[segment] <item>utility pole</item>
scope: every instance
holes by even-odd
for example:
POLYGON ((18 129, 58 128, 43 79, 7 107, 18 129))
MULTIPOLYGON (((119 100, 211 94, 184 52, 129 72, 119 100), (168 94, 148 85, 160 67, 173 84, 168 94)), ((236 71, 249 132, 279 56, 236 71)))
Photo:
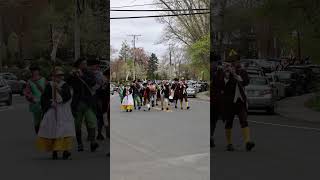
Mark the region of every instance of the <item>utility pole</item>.
POLYGON ((172 44, 169 44, 169 75, 171 81, 172 78, 172 44))
POLYGON ((135 68, 136 58, 136 41, 137 37, 141 36, 143 35, 138 35, 134 34, 132 35, 128 35, 132 37, 133 37, 133 49, 134 47, 133 51, 134 49, 133 56, 134 54, 133 67, 133 80, 136 80, 136 72, 135 68))

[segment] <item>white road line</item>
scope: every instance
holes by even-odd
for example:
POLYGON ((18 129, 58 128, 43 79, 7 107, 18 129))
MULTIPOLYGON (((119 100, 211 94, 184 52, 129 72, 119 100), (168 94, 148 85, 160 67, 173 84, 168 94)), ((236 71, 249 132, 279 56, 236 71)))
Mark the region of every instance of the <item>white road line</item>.
POLYGON ((248 121, 256 124, 261 124, 275 126, 283 127, 292 128, 299 129, 308 130, 319 131, 320 133, 320 128, 302 127, 304 126, 293 126, 289 125, 277 124, 264 122, 252 121, 248 121))

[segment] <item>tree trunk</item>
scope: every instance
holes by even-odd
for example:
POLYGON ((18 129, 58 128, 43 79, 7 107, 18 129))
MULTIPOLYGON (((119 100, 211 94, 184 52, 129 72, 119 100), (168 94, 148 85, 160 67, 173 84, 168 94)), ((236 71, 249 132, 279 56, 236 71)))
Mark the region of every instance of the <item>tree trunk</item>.
POLYGON ((75 40, 74 48, 75 58, 74 56, 74 61, 77 61, 80 57, 80 29, 79 18, 80 14, 79 13, 77 4, 77 0, 75 0, 75 14, 74 31, 74 42, 75 40))

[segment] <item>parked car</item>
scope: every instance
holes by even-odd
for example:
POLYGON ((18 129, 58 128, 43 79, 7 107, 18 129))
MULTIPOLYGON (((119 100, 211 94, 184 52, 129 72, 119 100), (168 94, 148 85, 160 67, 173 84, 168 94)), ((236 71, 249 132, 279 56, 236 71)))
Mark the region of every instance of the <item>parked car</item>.
POLYGON ((269 73, 265 75, 267 76, 271 86, 276 88, 273 89, 275 90, 274 94, 276 99, 280 99, 285 97, 285 84, 280 82, 280 80, 278 76, 274 73, 269 73))
POLYGON ((246 70, 248 74, 249 75, 256 76, 260 76, 264 77, 265 75, 264 71, 260 68, 258 67, 248 67, 246 70))
POLYGON ((300 82, 299 77, 299 76, 297 73, 289 71, 278 71, 274 73, 279 77, 280 82, 284 84, 285 86, 285 93, 286 97, 290 96, 294 96, 301 93, 302 85, 298 83, 300 82))
POLYGON ((10 87, 4 79, 0 77, 0 103, 1 103, 5 102, 4 103, 9 106, 12 104, 12 92, 10 87))
POLYGON ((9 73, 0 73, 0 77, 1 77, 6 80, 8 84, 11 88, 13 94, 18 94, 23 95, 23 91, 25 84, 25 82, 21 81, 18 80, 17 76, 13 75, 15 74, 9 73))
POLYGON ((268 78, 259 76, 250 76, 250 82, 248 86, 246 88, 246 92, 248 100, 248 109, 251 110, 266 110, 268 113, 273 114, 275 110, 275 101, 274 97, 273 90, 268 80, 268 78))
POLYGON ((197 91, 194 87, 190 86, 189 86, 186 91, 187 91, 187 95, 188 97, 192 97, 196 98, 197 94, 197 91))

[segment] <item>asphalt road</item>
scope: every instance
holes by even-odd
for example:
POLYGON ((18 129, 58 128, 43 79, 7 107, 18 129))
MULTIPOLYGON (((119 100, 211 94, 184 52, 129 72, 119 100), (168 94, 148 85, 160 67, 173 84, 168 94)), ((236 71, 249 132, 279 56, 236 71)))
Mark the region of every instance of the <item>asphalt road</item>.
POLYGON ((319 143, 320 135, 320 124, 308 123, 300 121, 283 118, 277 115, 270 116, 260 113, 251 113, 249 116, 251 131, 252 129, 252 138, 256 143, 256 147, 253 152, 245 152, 242 142, 242 138, 239 123, 236 121, 234 128, 234 143, 237 149, 237 152, 225 152, 225 140, 222 122, 219 122, 216 134, 216 143, 217 147, 211 151, 211 179, 216 180, 231 180, 238 179, 253 180, 288 179, 292 180, 311 179, 318 179, 319 173, 318 165, 320 161, 320 147, 319 143))
POLYGON ((35 137, 33 128, 31 115, 28 111, 28 107, 23 97, 16 96, 11 107, 0 105, 0 117, 1 121, 0 132, 0 173, 0 180, 19 180, 23 179, 44 180, 70 179, 85 180, 106 180, 110 175, 109 159, 105 155, 107 148, 106 142, 100 142, 101 148, 95 153, 90 153, 88 150, 89 145, 86 145, 86 151, 82 153, 72 152, 72 160, 65 161, 61 160, 51 161, 51 154, 43 153, 38 152, 35 147, 35 137))
POLYGON ((153 109, 149 112, 140 111, 136 111, 129 113, 120 111, 119 97, 116 95, 111 97, 111 179, 114 180, 192 180, 210 180, 210 153, 209 142, 210 120, 209 102, 200 101, 195 99, 190 100, 191 109, 187 110, 173 109, 172 112, 164 112, 159 108, 153 109))

